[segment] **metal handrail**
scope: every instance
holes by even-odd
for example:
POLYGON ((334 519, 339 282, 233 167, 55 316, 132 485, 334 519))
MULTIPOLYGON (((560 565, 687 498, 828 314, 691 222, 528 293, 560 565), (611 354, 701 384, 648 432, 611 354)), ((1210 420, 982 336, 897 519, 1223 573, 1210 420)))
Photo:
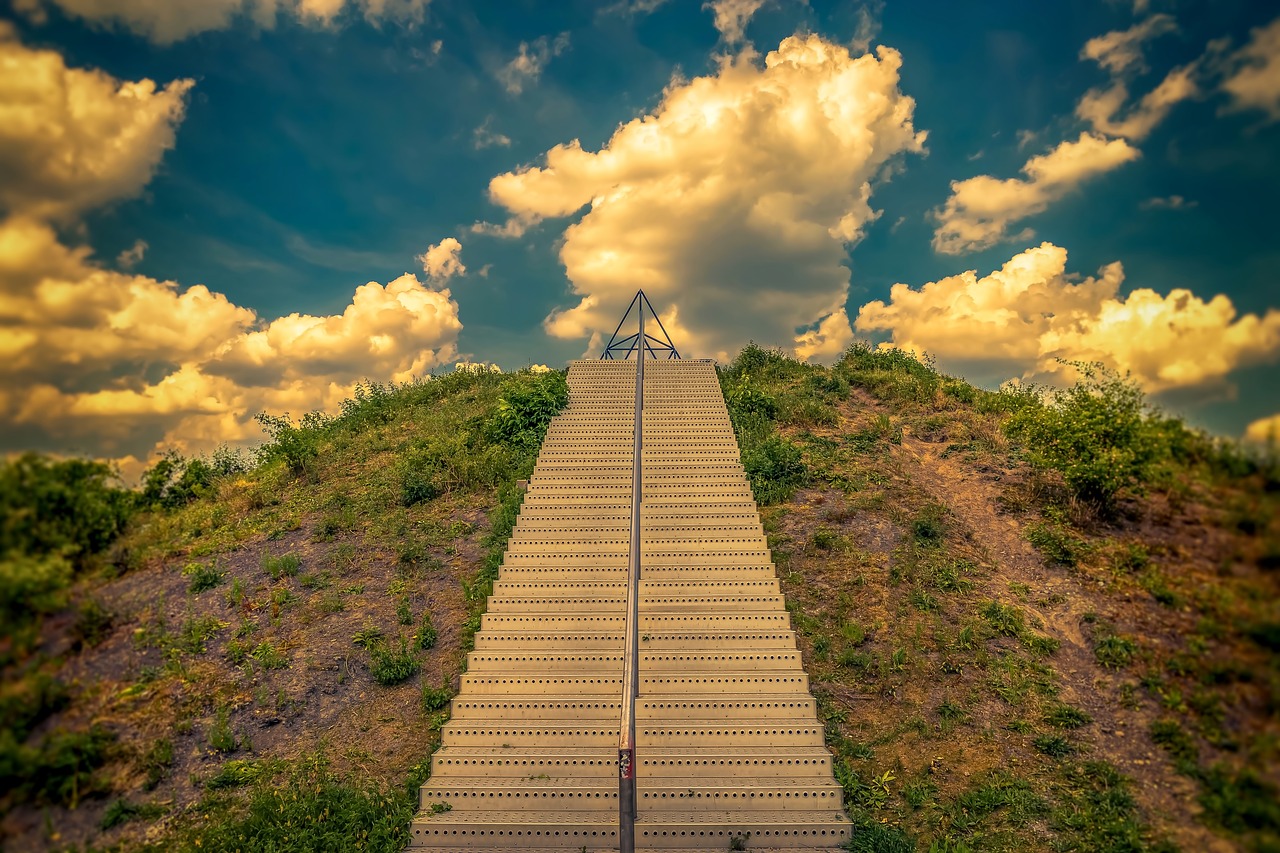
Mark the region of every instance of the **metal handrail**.
MULTIPOLYGON (((645 346, 636 347, 637 358, 633 450, 633 486, 627 592, 627 613, 624 643, 624 668, 619 747, 619 839, 620 853, 634 853, 637 796, 635 771, 636 713, 635 707, 639 686, 638 609, 640 567, 640 518, 642 498, 642 425, 645 346)), ((644 341, 644 312, 640 311, 638 341, 644 341)))

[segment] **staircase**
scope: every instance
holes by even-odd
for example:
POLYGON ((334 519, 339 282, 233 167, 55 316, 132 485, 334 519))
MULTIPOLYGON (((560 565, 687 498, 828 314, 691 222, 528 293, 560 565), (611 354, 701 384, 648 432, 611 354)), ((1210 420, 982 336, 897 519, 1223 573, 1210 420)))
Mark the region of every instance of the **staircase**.
MULTIPOLYGON (((673 360, 645 362, 642 467, 639 698, 637 702, 637 850, 811 850, 836 848, 848 842, 850 830, 782 597, 712 363, 673 360)), ((411 850, 618 850, 618 754, 632 485, 636 362, 583 360, 570 365, 568 406, 551 424, 456 698, 411 830, 411 850)))

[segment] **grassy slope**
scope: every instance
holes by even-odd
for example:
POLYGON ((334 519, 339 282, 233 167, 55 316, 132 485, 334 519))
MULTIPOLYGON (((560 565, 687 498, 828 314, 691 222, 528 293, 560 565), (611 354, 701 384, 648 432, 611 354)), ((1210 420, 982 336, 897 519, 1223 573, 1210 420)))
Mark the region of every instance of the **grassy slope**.
MULTIPOLYGON (((1277 850, 1280 816, 1275 799, 1280 671, 1276 653, 1278 520, 1275 474, 1225 474, 1221 460, 1153 469, 1145 498, 1123 490, 1107 516, 1074 498, 1053 472, 1033 469, 1001 430, 1019 395, 987 395, 902 358, 862 352, 827 371, 749 352, 723 378, 729 402, 758 395, 773 403, 772 429, 802 451, 808 482, 762 513, 851 810, 866 830, 854 850, 1277 850)), ((746 417, 744 457, 762 441, 759 422, 746 417)))
MULTIPOLYGON (((1090 512, 1053 473, 1034 469, 1001 429, 1018 400, 985 394, 900 358, 855 353, 832 369, 808 367, 750 349, 723 376, 764 519, 852 813, 861 826, 856 851, 1274 849, 1280 822, 1275 810, 1277 672, 1277 496, 1258 474, 1231 477, 1203 463, 1168 470, 1141 500, 1124 492, 1110 521, 1090 512)), ((8 848, 227 849, 271 837, 276 849, 401 849, 415 785, 421 780, 519 494, 511 485, 531 466, 533 442, 517 430, 491 432, 511 411, 499 401, 538 380, 474 376, 368 396, 336 423, 308 431, 279 430, 276 460, 216 482, 216 492, 178 511, 148 516, 120 544, 117 561, 131 571, 93 576, 81 588, 111 619, 59 614, 44 622, 42 647, 4 694, 34 693, 41 671, 70 685, 69 702, 50 701, 33 737, 98 725, 117 736, 100 770, 78 776, 85 791, 18 804, 2 820, 8 848), (429 650, 416 647, 428 612, 438 636, 429 650)))
POLYGON ((45 620, 39 651, 6 673, 5 696, 32 699, 50 674, 65 685, 70 699, 46 702, 30 744, 57 732, 86 732, 92 725, 116 737, 92 763, 66 775, 91 796, 28 795, 8 809, 1 825, 7 850, 98 849, 401 850, 431 754, 519 499, 516 480, 530 473, 540 431, 521 432, 520 414, 544 422, 556 406, 528 389, 563 388, 562 377, 459 375, 390 391, 374 387, 336 421, 301 429, 276 421, 276 452, 249 471, 216 479, 212 493, 177 511, 145 514, 116 546, 114 563, 80 582, 80 611, 97 615, 89 647, 77 651, 76 608, 45 620))

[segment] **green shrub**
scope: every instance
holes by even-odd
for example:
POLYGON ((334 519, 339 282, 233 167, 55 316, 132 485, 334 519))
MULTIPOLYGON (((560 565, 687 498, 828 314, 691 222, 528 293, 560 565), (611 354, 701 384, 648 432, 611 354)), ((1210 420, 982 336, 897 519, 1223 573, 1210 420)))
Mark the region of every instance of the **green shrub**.
POLYGON ((437 712, 448 706, 452 697, 452 690, 446 685, 437 688, 433 688, 424 683, 422 690, 422 699, 424 711, 429 714, 437 712))
POLYGON ((401 475, 401 505, 408 507, 427 502, 439 496, 441 492, 430 470, 426 470, 420 467, 414 466, 403 471, 401 475))
POLYGON ((1062 758, 1072 753, 1074 749, 1069 740, 1061 734, 1047 734, 1035 738, 1033 743, 1037 751, 1054 758, 1062 758))
POLYGON ((794 494, 795 490, 806 482, 807 472, 799 448, 780 436, 774 435, 748 450, 744 450, 743 464, 757 500, 763 505, 767 505, 786 501, 794 494))
POLYGON ((375 681, 384 686, 392 686, 404 682, 418 672, 420 666, 409 650, 406 641, 402 639, 398 650, 394 650, 381 643, 377 643, 370 649, 371 663, 370 671, 375 681))
POLYGON ((15 459, 0 462, 0 555, 28 555, 34 558, 56 555, 64 556, 75 568, 82 568, 92 556, 103 552, 123 531, 133 511, 133 493, 117 486, 118 478, 107 464, 81 459, 53 460, 34 453, 27 453, 15 459))
POLYGON ((1092 722, 1092 717, 1085 711, 1066 704, 1059 704, 1054 706, 1046 713, 1044 718, 1047 723, 1056 727, 1072 729, 1082 727, 1092 722))
POLYGON ((83 797, 105 792, 110 785, 96 772, 115 755, 115 735, 96 725, 83 732, 53 732, 37 746, 25 746, 18 743, 10 730, 0 730, 0 790, 9 791, 16 801, 59 805, 74 808, 83 797))
POLYGON ((171 649, 192 654, 203 654, 206 650, 207 641, 228 625, 212 616, 197 617, 191 615, 182 625, 177 636, 172 641, 171 649))
POLYGON ((216 710, 214 719, 210 726, 208 734, 208 742, 211 749, 216 752, 234 752, 239 746, 239 741, 231 727, 229 709, 225 707, 221 707, 216 710))
POLYGON ((541 444, 551 420, 568 402, 568 389, 565 374, 557 370, 541 374, 521 373, 505 378, 501 395, 495 411, 487 425, 487 433, 492 440, 526 450, 536 450, 541 444))
POLYGON ((157 787, 167 774, 173 763, 174 758, 172 741, 167 738, 163 738, 154 742, 140 757, 138 762, 140 769, 144 771, 146 775, 144 789, 150 791, 157 787))
POLYGON ((287 469, 296 475, 310 474, 320 453, 321 441, 325 438, 332 423, 331 419, 319 412, 307 413, 296 426, 289 415, 275 416, 263 412, 254 416, 270 439, 258 449, 258 463, 268 463, 278 460, 282 461, 287 469))
POLYGON ((264 641, 257 646, 250 655, 259 665, 268 670, 281 669, 288 667, 288 658, 283 652, 270 643, 264 641))
POLYGON ((1096 363, 1066 362, 1077 369, 1082 377, 1072 388, 1055 393, 1047 405, 1026 406, 1015 412, 1004 426, 1007 436, 1026 445, 1030 462, 1040 467, 1060 471, 1066 484, 1077 497, 1110 512, 1118 496, 1127 489, 1139 489, 1151 480, 1157 464, 1168 458, 1167 430, 1159 419, 1152 416, 1138 383, 1096 363))
POLYGON ((72 567, 66 559, 56 555, 35 556, 12 552, 0 559, 0 622, 8 626, 26 625, 40 615, 56 612, 66 605, 66 594, 72 575, 72 567))
POLYGON ((36 672, 22 679, 7 679, 0 683, 0 731, 6 731, 12 734, 18 743, 25 741, 33 729, 52 714, 64 709, 70 700, 66 684, 43 672, 36 672))
POLYGON ((209 463, 201 459, 187 459, 174 450, 165 453, 159 461, 144 472, 136 497, 138 505, 143 508, 161 508, 170 509, 182 506, 210 493, 216 470, 209 463))

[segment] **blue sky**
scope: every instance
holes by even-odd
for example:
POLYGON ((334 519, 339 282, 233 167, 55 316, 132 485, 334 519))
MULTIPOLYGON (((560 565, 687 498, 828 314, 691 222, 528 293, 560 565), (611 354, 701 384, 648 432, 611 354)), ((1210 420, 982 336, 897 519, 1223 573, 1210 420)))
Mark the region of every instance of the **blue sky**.
POLYGON ((20 0, 0 9, 22 84, 0 82, 0 109, 51 109, 58 140, 29 131, 0 132, 0 173, 21 187, 0 198, 3 218, 26 242, 44 241, 75 270, 30 261, 10 240, 9 350, 21 354, 0 378, 4 449, 77 450, 138 463, 164 445, 196 452, 253 438, 252 411, 332 407, 358 378, 400 379, 465 360, 557 366, 586 352, 640 283, 661 310, 675 310, 676 343, 696 355, 727 356, 751 339, 828 361, 855 336, 931 351, 943 367, 990 386, 1006 379, 1067 382, 1056 357, 1096 358, 1132 372, 1165 404, 1195 423, 1234 437, 1280 413, 1280 259, 1274 198, 1280 195, 1280 23, 1261 3, 1104 1, 1066 4, 898 2, 456 2, 449 0, 20 0), (46 305, 58 286, 111 296, 96 315, 56 321, 46 305), (89 117, 56 105, 94 72, 104 106, 89 117), (147 98, 108 98, 111 88, 147 79, 157 84, 147 98), (72 83, 42 88, 25 66, 53 68, 72 83), (689 125, 700 109, 724 111, 714 130, 689 125), (582 150, 551 166, 547 153, 576 139, 582 150), (1092 93, 1113 97, 1114 112, 1085 110, 1092 93), (365 282, 378 283, 363 310, 348 310, 365 282), (123 132, 147 104, 167 111, 123 132), (113 146, 130 152, 100 169, 95 158, 113 146), (509 236, 481 232, 478 223, 510 224, 509 236), (82 164, 51 178, 55 157, 82 164), (392 319, 369 300, 394 300, 392 319), (433 271, 419 257, 439 246, 433 271), (205 286, 216 305, 187 292, 205 286), (796 104, 797 125, 778 130, 796 104))

